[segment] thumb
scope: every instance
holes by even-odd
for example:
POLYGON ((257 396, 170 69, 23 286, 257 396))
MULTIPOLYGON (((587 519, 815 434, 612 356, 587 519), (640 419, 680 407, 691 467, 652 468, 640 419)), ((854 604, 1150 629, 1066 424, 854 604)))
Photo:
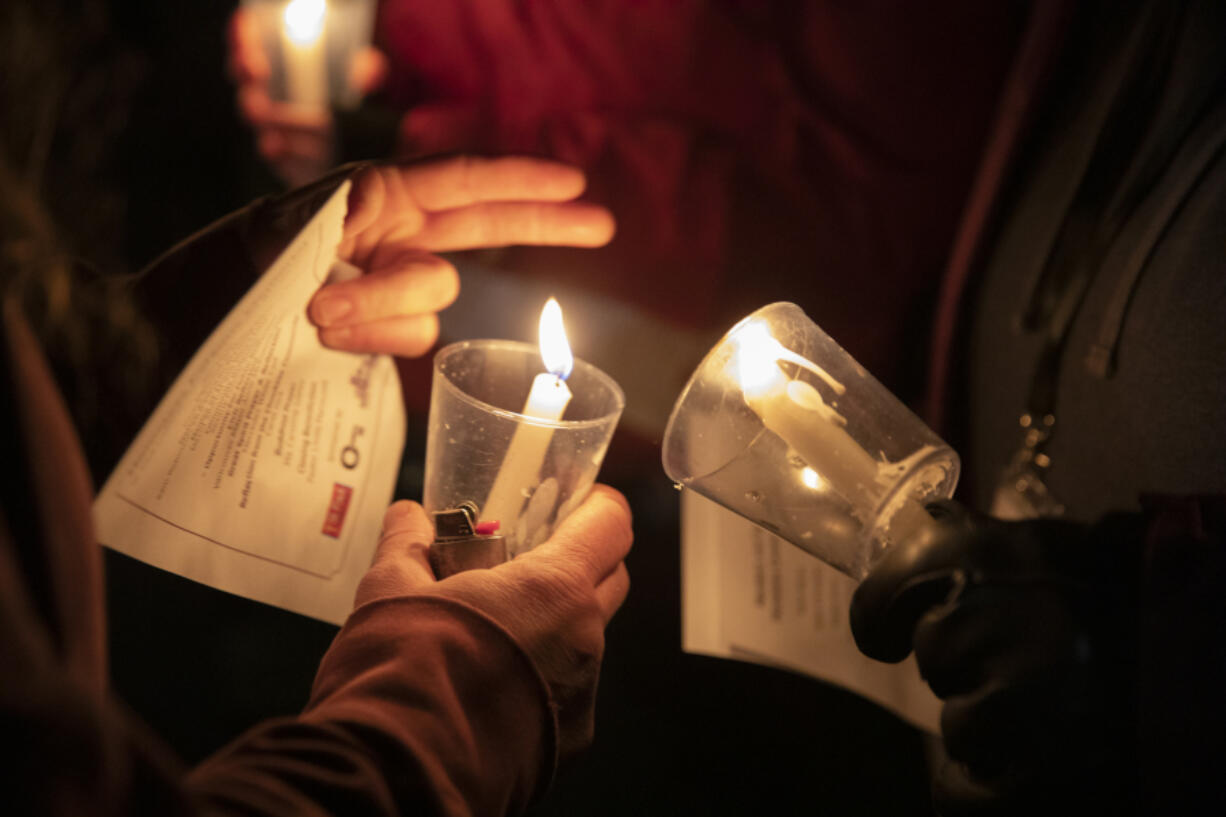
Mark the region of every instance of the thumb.
POLYGON ((378 598, 415 592, 435 584, 435 578, 428 562, 428 549, 434 535, 433 526, 423 508, 415 502, 403 500, 392 504, 385 514, 382 534, 375 553, 372 565, 360 583, 356 593, 355 604, 360 605, 378 598))
MULTIPOLYGON (((420 504, 405 499, 392 504, 385 513, 382 533, 374 558, 375 565, 383 561, 408 559, 419 563, 428 569, 427 550, 434 537, 433 524, 420 504)), ((434 580, 431 573, 430 580, 434 580)))
POLYGON ((890 547, 853 594, 850 611, 851 630, 860 651, 874 659, 891 663, 902 661, 912 651, 912 637, 918 620, 933 607, 946 602, 964 580, 968 536, 959 523, 942 520, 920 534, 890 547))

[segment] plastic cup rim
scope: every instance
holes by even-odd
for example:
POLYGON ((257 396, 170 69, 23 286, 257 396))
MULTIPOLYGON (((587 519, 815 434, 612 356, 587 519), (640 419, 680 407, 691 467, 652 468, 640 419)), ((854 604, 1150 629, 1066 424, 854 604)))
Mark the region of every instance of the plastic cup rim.
POLYGON ((679 477, 672 472, 669 467, 668 453, 675 426, 682 407, 698 379, 716 353, 724 347, 730 337, 742 326, 751 320, 758 318, 766 311, 784 307, 791 307, 805 314, 799 306, 789 301, 777 301, 760 307, 739 320, 725 332, 703 357, 691 374, 675 401, 667 422, 661 442, 661 459, 663 468, 667 476, 676 483, 687 486, 693 482, 719 470, 727 463, 702 474, 693 474, 686 477, 679 477))
POLYGON ((447 389, 464 402, 494 416, 520 423, 546 428, 572 430, 581 430, 616 423, 625 407, 625 395, 619 384, 609 375, 594 365, 578 357, 574 358, 574 370, 583 369, 586 375, 591 375, 615 397, 615 407, 599 417, 581 420, 552 420, 531 416, 491 404, 468 393, 455 384, 441 369, 441 363, 448 356, 462 350, 472 348, 488 348, 511 349, 529 353, 539 358, 539 346, 527 342, 495 339, 476 339, 453 342, 439 349, 434 358, 433 365, 434 372, 442 375, 441 380, 447 389))

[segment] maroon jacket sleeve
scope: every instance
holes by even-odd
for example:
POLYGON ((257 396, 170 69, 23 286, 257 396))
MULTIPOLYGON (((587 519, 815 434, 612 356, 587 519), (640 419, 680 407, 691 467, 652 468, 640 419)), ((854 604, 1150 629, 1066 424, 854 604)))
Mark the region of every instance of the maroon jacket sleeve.
POLYGON ((191 773, 111 696, 105 680, 104 617, 97 549, 89 523, 90 490, 78 441, 34 337, 12 304, 6 303, 0 333, 0 381, 8 398, 0 406, 0 449, 14 479, 6 483, 0 506, 0 729, 11 752, 0 768, 0 814, 107 815, 499 814, 520 812, 548 785, 556 760, 556 727, 549 692, 536 666, 505 630, 472 607, 439 597, 395 597, 372 602, 354 612, 322 662, 309 706, 301 716, 266 722, 191 773))
POLYGON ((356 611, 324 659, 310 705, 300 717, 273 720, 256 727, 188 775, 169 751, 91 681, 77 676, 58 656, 26 600, 7 546, 0 553, 0 635, 5 657, 0 670, 0 716, 8 746, 17 748, 3 766, 6 814, 94 815, 491 815, 520 813, 548 785, 554 766, 555 733, 548 693, 535 667, 501 627, 465 605, 439 598, 409 597, 379 600, 356 611))
POLYGON ((497 257, 501 269, 618 299, 672 324, 706 332, 720 331, 765 302, 794 300, 884 383, 912 382, 908 351, 942 267, 1018 32, 1017 6, 952 0, 936 3, 758 3, 741 0, 454 0, 446 3, 382 0, 377 31, 392 68, 381 102, 402 113, 397 155, 408 157, 445 152, 532 153, 576 164, 588 174, 588 197, 614 212, 618 235, 602 249, 516 248, 497 257))
POLYGON ((467 605, 435 597, 406 596, 375 601, 355 610, 322 662, 307 709, 299 718, 271 721, 252 730, 193 772, 187 783, 203 812, 228 814, 465 815, 520 813, 550 782, 555 762, 555 732, 547 689, 535 666, 501 627, 467 605))

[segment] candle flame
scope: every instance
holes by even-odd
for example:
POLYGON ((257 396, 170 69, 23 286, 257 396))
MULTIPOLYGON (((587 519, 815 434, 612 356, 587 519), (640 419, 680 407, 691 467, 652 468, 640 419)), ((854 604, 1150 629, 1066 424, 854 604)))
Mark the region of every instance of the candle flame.
POLYGON ((731 338, 735 345, 736 352, 734 358, 735 376, 745 394, 753 397, 783 387, 783 373, 778 364, 780 350, 787 352, 771 334, 765 321, 755 320, 747 323, 735 331, 731 338))
POLYGON ((783 387, 785 375, 779 364, 785 360, 811 372, 826 382, 838 394, 842 394, 846 388, 818 365, 788 349, 772 335, 769 325, 765 320, 755 319, 747 322, 735 329, 729 338, 737 349, 734 357, 735 375, 745 395, 756 396, 783 387))
POLYGON ((542 311, 539 328, 539 342, 542 358, 546 369, 563 380, 568 378, 573 368, 573 357, 564 328, 561 309, 556 299, 550 297, 542 311))
POLYGON ((310 45, 318 39, 322 31, 326 8, 326 0, 291 0, 284 9, 283 17, 288 37, 298 45, 310 45))

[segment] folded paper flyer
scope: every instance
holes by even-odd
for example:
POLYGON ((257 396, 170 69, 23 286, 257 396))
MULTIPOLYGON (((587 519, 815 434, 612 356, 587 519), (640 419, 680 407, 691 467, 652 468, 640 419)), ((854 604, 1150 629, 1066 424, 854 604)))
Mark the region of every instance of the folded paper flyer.
POLYGON ((106 482, 93 507, 98 542, 145 562, 215 588, 337 624, 351 611, 355 587, 371 562, 386 507, 391 500, 405 437, 405 414, 395 366, 388 356, 352 354, 323 348, 305 312, 309 299, 334 270, 350 184, 342 185, 213 332, 172 385, 106 482))
POLYGON ((690 490, 682 492, 683 649, 688 652, 737 659, 791 670, 847 688, 883 706, 919 728, 934 733, 938 732, 940 703, 921 678, 913 656, 897 666, 878 662, 859 653, 850 630, 848 610, 855 581, 786 541, 690 490))

